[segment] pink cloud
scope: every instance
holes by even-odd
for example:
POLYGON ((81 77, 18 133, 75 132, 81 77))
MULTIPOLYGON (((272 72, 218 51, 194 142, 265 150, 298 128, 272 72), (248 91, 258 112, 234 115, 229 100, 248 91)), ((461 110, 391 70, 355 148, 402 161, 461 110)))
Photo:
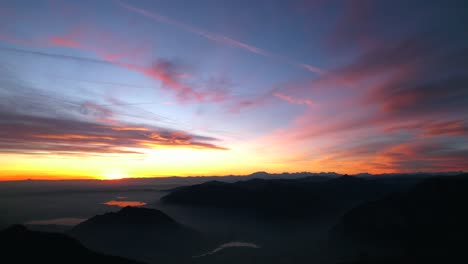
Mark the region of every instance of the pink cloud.
POLYGON ((415 131, 419 133, 424 137, 437 136, 468 136, 468 123, 463 120, 446 120, 442 121, 419 121, 389 126, 384 130, 391 132, 404 130, 411 131, 415 131))
MULTIPOLYGON (((124 52, 120 51, 125 48, 119 44, 117 47, 114 45, 102 45, 103 43, 96 43, 92 37, 96 34, 90 34, 87 32, 96 33, 82 26, 74 29, 66 34, 49 36, 43 41, 27 42, 28 46, 39 48, 51 46, 63 47, 88 51, 93 53, 103 62, 109 63, 132 71, 140 73, 152 79, 162 83, 161 88, 165 89, 175 95, 178 103, 198 102, 201 103, 206 102, 225 103, 229 105, 226 109, 230 112, 237 113, 242 109, 256 105, 260 105, 272 94, 264 94, 259 102, 255 102, 258 98, 245 99, 231 95, 228 89, 216 87, 210 87, 196 88, 184 83, 196 77, 189 72, 181 72, 178 68, 177 63, 171 61, 160 59, 155 60, 150 66, 144 66, 118 60, 120 58, 127 58, 127 54, 134 52, 132 51, 124 52), (100 47, 105 46, 118 51, 110 51, 100 47), (90 46, 88 43, 94 43, 90 46)), ((52 56, 61 58, 87 61, 93 59, 86 59, 78 57, 35 52, 31 52, 19 50, 13 50, 19 52, 24 52, 46 56, 52 56)), ((23 45, 23 41, 9 38, 2 39, 0 35, 0 40, 4 40, 9 42, 23 45)), ((119 43, 119 41, 113 40, 110 35, 106 34, 106 43, 119 43)), ((99 82, 102 83, 110 83, 108 82, 99 82)))
POLYGON ((305 99, 295 98, 294 97, 283 94, 284 93, 275 92, 273 95, 285 101, 295 104, 307 105, 307 106, 311 107, 315 104, 309 99, 305 99))
MULTIPOLYGON (((84 28, 77 28, 68 34, 53 36, 48 39, 47 44, 54 46, 58 46, 89 51, 93 52, 101 59, 118 66, 140 73, 153 79, 159 81, 163 84, 162 88, 166 89, 174 93, 178 101, 182 103, 194 101, 197 102, 220 102, 230 99, 226 91, 212 90, 209 89, 205 90, 197 89, 181 82, 192 75, 189 73, 180 72, 176 69, 177 65, 169 61, 160 59, 155 61, 149 66, 142 66, 131 63, 119 61, 120 58, 126 57, 125 53, 120 52, 112 52, 99 47, 103 45, 95 45, 91 46, 86 44, 86 37, 89 35, 84 28)), ((105 43, 110 42, 116 43, 116 41, 111 41, 111 37, 108 33, 105 38, 105 43)))
POLYGON ((59 46, 73 48, 79 49, 77 48, 82 48, 78 43, 71 39, 69 39, 62 37, 58 36, 56 37, 52 37, 50 40, 50 44, 51 44, 55 46, 59 46))

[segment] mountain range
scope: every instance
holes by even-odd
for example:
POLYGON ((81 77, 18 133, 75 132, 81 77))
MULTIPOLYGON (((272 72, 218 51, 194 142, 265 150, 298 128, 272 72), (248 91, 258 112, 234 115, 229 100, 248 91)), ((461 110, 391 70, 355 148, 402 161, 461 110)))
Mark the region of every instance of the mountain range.
MULTIPOLYGON (((146 263, 187 263, 200 264, 223 263, 311 263, 331 264, 344 263, 465 263, 468 259, 463 249, 468 243, 468 214, 465 208, 468 197, 468 173, 456 175, 406 177, 358 177, 354 176, 320 177, 316 176, 291 179, 251 179, 234 182, 209 181, 204 183, 175 188, 162 198, 162 203, 169 207, 176 206, 180 211, 189 208, 195 212, 203 210, 213 211, 220 208, 229 213, 227 218, 249 212, 248 216, 255 222, 254 227, 240 224, 237 229, 227 230, 238 234, 236 238, 247 238, 256 243, 254 247, 227 247, 219 246, 230 241, 213 234, 181 223, 160 210, 152 208, 125 207, 117 211, 94 216, 62 234, 32 231, 17 225, 0 232, 0 245, 5 256, 15 258, 15 263, 26 263, 26 257, 33 256, 38 262, 59 263, 146 263), (324 217, 325 226, 315 220, 324 217)), ((241 241, 230 244, 246 244, 241 241)), ((226 222, 220 220, 219 226, 226 222)))
POLYGON ((75 239, 63 234, 32 231, 21 225, 14 225, 0 232, 0 243, 2 263, 41 263, 60 264, 64 263, 77 264, 89 263, 112 264, 142 264, 142 263, 124 258, 101 254, 88 249, 75 239))

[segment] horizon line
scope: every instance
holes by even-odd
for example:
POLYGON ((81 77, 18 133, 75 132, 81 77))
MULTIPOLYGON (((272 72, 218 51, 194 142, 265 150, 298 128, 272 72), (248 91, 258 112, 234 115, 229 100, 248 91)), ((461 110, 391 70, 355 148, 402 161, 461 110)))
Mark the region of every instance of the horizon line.
POLYGON ((39 179, 28 178, 16 179, 8 179, 6 180, 0 179, 0 182, 13 182, 36 181, 95 181, 112 182, 128 180, 141 179, 148 179, 179 178, 194 178, 213 177, 217 177, 221 178, 226 177, 248 177, 253 175, 257 173, 265 173, 270 175, 293 174, 302 174, 300 173, 317 174, 334 174, 343 176, 346 175, 350 176, 369 175, 373 176, 390 175, 397 175, 406 174, 410 175, 425 174, 461 174, 468 173, 468 171, 437 171, 433 172, 429 171, 396 172, 382 173, 370 173, 366 172, 354 173, 323 172, 312 172, 308 171, 298 172, 289 172, 271 173, 264 171, 258 171, 248 174, 242 174, 236 175, 232 174, 220 175, 190 175, 156 176, 142 176, 126 177, 118 179, 110 179, 100 178, 100 176, 77 176, 82 178, 61 178, 39 179))

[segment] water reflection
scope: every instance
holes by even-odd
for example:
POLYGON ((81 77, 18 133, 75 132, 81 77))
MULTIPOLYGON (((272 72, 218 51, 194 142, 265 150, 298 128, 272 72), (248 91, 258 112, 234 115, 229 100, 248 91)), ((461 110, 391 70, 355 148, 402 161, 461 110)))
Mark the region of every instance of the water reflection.
POLYGON ((102 203, 109 206, 111 206, 125 207, 130 206, 137 207, 146 205, 146 203, 145 202, 137 201, 128 201, 116 200, 113 200, 102 203))
POLYGON ((256 248, 256 249, 260 248, 260 246, 253 243, 233 241, 234 242, 229 242, 221 245, 215 249, 204 254, 196 256, 193 258, 202 257, 213 254, 224 249, 229 248, 235 247, 239 247, 256 248))

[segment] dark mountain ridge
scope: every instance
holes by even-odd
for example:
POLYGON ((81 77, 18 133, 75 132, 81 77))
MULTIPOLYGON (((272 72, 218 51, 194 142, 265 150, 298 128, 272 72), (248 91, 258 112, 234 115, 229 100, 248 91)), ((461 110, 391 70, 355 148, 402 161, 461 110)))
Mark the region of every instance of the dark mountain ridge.
POLYGON ((167 215, 160 211, 155 209, 131 207, 125 207, 119 211, 96 216, 89 219, 76 226, 68 233, 90 248, 104 253, 118 255, 153 263, 160 261, 167 263, 171 261, 180 262, 184 261, 201 252, 212 245, 208 238, 196 231, 177 222, 167 215))
POLYGON ((293 179, 251 179, 229 183, 217 181, 211 181, 200 184, 178 188, 173 190, 161 199, 164 204, 175 205, 254 210, 260 215, 273 216, 277 218, 289 218, 313 216, 320 218, 320 214, 355 205, 360 202, 376 199, 388 193, 404 189, 415 182, 393 183, 386 179, 378 180, 372 180, 346 175, 341 177, 325 178, 315 176, 293 179))
POLYGON ((335 248, 348 248, 348 255, 366 251, 371 256, 397 257, 411 259, 429 263, 459 259, 468 260, 468 257, 464 253, 464 246, 468 244, 468 213, 465 208, 468 200, 468 173, 457 176, 431 178, 419 183, 406 192, 393 193, 375 201, 361 204, 344 215, 336 226, 331 230, 331 245, 332 251, 336 252, 335 248))
POLYGON ((25 227, 20 225, 14 225, 0 232, 0 240, 1 256, 3 261, 9 261, 9 263, 60 263, 81 264, 85 263, 118 264, 141 264, 143 263, 119 257, 110 256, 95 252, 88 249, 75 239, 63 234, 43 232, 31 231, 25 227))

